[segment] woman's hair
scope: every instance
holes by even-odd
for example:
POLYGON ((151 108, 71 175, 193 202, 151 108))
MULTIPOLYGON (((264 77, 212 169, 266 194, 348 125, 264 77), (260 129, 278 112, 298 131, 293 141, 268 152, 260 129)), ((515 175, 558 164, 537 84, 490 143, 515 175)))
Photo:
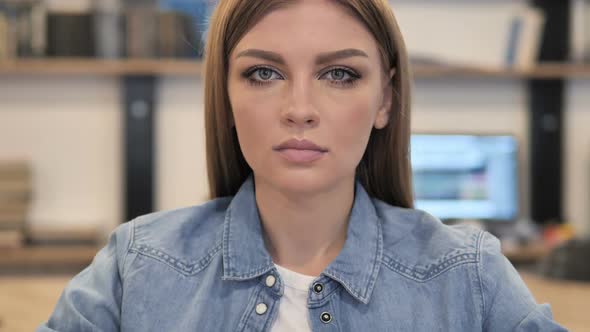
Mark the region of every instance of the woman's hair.
MULTIPOLYGON (((378 130, 373 128, 364 154, 356 170, 356 178, 360 180, 369 195, 395 206, 413 208, 413 196, 409 147, 410 139, 410 73, 405 44, 395 18, 386 0, 333 0, 346 8, 361 22, 366 26, 375 39, 381 55, 384 73, 389 73, 390 68, 395 68, 395 74, 391 80, 393 93, 393 97, 389 122, 386 127, 378 130)), ((211 18, 205 52, 205 116, 207 165, 210 194, 210 198, 234 195, 252 171, 241 152, 235 127, 232 126, 232 115, 228 91, 228 68, 230 54, 244 34, 271 11, 296 2, 298 0, 221 0, 211 18)))

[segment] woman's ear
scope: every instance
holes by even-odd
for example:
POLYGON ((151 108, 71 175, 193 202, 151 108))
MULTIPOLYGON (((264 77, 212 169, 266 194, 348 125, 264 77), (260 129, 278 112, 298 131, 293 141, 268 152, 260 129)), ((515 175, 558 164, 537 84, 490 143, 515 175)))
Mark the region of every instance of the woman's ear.
POLYGON ((383 88, 383 99, 380 107, 377 113, 375 120, 374 127, 377 129, 381 129, 388 125, 391 110, 393 94, 392 83, 392 79, 396 72, 395 68, 392 68, 387 76, 387 80, 383 88))

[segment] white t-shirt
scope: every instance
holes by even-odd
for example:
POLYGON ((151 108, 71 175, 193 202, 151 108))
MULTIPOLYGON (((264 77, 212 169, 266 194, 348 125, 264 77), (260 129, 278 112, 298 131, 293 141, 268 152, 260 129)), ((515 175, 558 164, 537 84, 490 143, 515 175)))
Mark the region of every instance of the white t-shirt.
POLYGON ((311 284, 316 277, 312 276, 304 275, 275 264, 276 267, 284 283, 284 293, 280 301, 278 311, 278 315, 271 328, 271 332, 298 332, 302 331, 306 332, 311 330, 308 314, 307 302, 308 294, 311 284))

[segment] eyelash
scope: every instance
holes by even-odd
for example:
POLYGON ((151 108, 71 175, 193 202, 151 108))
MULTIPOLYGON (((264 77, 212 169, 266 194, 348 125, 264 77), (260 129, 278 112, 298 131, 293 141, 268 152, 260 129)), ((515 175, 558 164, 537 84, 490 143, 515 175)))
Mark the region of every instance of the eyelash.
MULTIPOLYGON (((335 80, 331 81, 337 83, 332 83, 344 87, 352 87, 361 76, 354 71, 345 67, 333 67, 323 73, 320 77, 321 77, 336 70, 341 70, 348 74, 351 78, 344 80, 339 81, 335 80)), ((272 80, 262 81, 256 80, 251 78, 252 74, 256 72, 261 69, 266 69, 270 70, 274 73, 278 74, 278 72, 271 67, 263 66, 256 66, 247 70, 240 75, 246 79, 251 86, 261 86, 269 84, 273 81, 272 80)))

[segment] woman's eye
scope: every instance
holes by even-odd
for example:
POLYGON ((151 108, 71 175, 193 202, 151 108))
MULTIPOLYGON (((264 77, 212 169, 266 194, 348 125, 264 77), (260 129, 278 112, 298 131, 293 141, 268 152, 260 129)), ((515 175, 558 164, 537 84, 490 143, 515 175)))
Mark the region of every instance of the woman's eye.
POLYGON ((351 75, 344 70, 342 69, 335 69, 330 71, 326 74, 331 74, 332 79, 330 80, 334 80, 339 81, 344 79, 347 75, 349 76, 351 75))
POLYGON ((337 85, 344 86, 350 86, 354 84, 361 76, 349 70, 341 68, 335 68, 325 73, 322 77, 328 77, 327 79, 337 85))
POLYGON ((273 70, 266 68, 260 68, 255 71, 255 73, 257 73, 259 78, 264 81, 269 80, 273 77, 273 73, 277 74, 273 70))
MULTIPOLYGON (((255 86, 259 86, 269 84, 274 80, 285 80, 276 70, 265 67, 255 67, 243 73, 242 76, 247 79, 248 83, 255 86)), ((327 79, 332 84, 342 87, 349 87, 355 84, 356 82, 361 76, 350 70, 342 68, 334 68, 321 75, 319 79, 327 79)))
POLYGON ((244 77, 247 78, 249 83, 253 85, 261 85, 270 83, 274 79, 283 79, 275 70, 268 68, 264 67, 255 68, 250 70, 243 74, 244 77))

